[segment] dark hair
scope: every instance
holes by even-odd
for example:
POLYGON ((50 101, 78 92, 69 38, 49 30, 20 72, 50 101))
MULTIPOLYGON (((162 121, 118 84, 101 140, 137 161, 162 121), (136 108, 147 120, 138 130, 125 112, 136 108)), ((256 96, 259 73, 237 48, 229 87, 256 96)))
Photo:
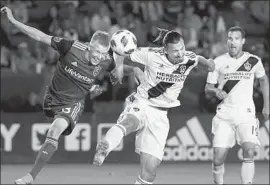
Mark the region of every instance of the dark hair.
POLYGON ((175 31, 171 31, 167 32, 163 39, 163 45, 165 46, 169 44, 170 43, 175 44, 177 43, 183 38, 181 34, 175 31))
POLYGON ((234 32, 237 31, 241 32, 242 38, 246 38, 246 37, 244 29, 238 26, 234 26, 234 27, 229 28, 228 33, 230 32, 234 32))

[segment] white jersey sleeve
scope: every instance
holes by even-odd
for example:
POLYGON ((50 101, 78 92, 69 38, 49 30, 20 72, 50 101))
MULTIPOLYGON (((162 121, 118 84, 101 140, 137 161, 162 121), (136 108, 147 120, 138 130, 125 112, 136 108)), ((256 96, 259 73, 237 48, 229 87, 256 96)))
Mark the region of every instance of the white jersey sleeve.
POLYGON ((137 62, 144 65, 147 65, 148 59, 148 49, 150 48, 146 47, 141 47, 143 48, 139 48, 135 50, 131 55, 130 53, 130 58, 133 62, 137 62))
POLYGON ((261 78, 265 75, 265 71, 264 67, 260 58, 259 59, 259 60, 256 67, 255 72, 255 77, 257 78, 261 78))

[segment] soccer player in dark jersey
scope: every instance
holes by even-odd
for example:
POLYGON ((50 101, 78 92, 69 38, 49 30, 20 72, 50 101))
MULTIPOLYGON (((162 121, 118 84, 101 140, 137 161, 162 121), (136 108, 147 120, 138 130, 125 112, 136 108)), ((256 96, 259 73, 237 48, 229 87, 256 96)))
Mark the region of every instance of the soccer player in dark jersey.
MULTIPOLYGON (((78 41, 73 41, 62 38, 50 36, 32 27, 26 25, 16 20, 13 16, 11 10, 7 7, 3 7, 1 10, 2 13, 6 13, 10 22, 21 31, 35 40, 46 44, 52 47, 59 52, 60 56, 59 61, 57 64, 56 71, 53 76, 51 82, 47 88, 44 100, 44 112, 47 118, 51 118, 52 123, 48 131, 46 139, 38 154, 34 165, 30 172, 20 179, 15 180, 15 184, 32 184, 37 175, 54 154, 58 146, 58 140, 61 135, 69 135, 72 131, 83 111, 85 97, 93 87, 97 87, 94 84, 98 75, 106 71, 111 72, 116 70, 113 53, 110 49, 110 42, 109 35, 105 32, 98 31, 94 33, 89 44, 85 44, 78 41)), ((129 73, 133 71, 138 79, 139 77, 135 74, 139 74, 139 69, 131 68, 125 65, 123 70, 129 73)), ((118 76, 115 73, 112 77, 118 76)))

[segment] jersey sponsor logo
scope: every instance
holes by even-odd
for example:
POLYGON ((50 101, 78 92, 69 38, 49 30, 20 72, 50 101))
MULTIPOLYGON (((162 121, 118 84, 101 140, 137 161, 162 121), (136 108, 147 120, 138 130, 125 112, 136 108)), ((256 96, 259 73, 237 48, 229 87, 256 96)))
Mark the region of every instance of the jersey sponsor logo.
POLYGON ((161 72, 157 72, 156 77, 156 79, 162 81, 162 82, 175 83, 184 81, 186 79, 186 75, 180 74, 170 74, 161 72))
MULTIPOLYGON (((158 97, 161 95, 176 82, 180 82, 179 81, 180 78, 180 81, 184 81, 186 79, 186 75, 184 75, 187 70, 192 66, 195 64, 195 60, 187 60, 189 61, 185 64, 181 64, 173 73, 179 75, 178 78, 174 79, 168 78, 168 79, 163 77, 163 78, 160 79, 163 80, 157 84, 157 85, 153 87, 148 90, 148 95, 149 99, 158 97), (172 81, 169 80, 171 79, 172 81)), ((159 79, 160 77, 157 76, 157 79, 159 79)), ((161 72, 161 76, 163 75, 161 72)), ((166 77, 165 73, 164 74, 166 77)))
POLYGON ((234 80, 251 79, 252 75, 252 73, 248 72, 238 71, 240 72, 226 73, 224 76, 224 80, 234 80))
POLYGON ((65 70, 66 72, 75 77, 84 81, 88 83, 92 83, 94 80, 95 79, 91 79, 86 76, 81 75, 79 72, 77 72, 71 68, 70 69, 67 65, 65 68, 65 70))
POLYGON ((211 146, 211 144, 203 128, 197 117, 194 117, 189 120, 188 120, 186 124, 188 126, 185 126, 176 131, 176 136, 174 136, 167 140, 166 146, 164 150, 164 155, 163 160, 166 161, 198 161, 196 160, 203 161, 208 161, 212 160, 213 156, 213 150, 211 146))
POLYGON ((251 76, 251 74, 249 74, 249 71, 258 63, 258 59, 254 57, 249 57, 237 70, 236 72, 227 74, 225 76, 228 80, 223 87, 223 90, 227 93, 229 93, 238 83, 242 79, 249 79, 249 76, 251 76))

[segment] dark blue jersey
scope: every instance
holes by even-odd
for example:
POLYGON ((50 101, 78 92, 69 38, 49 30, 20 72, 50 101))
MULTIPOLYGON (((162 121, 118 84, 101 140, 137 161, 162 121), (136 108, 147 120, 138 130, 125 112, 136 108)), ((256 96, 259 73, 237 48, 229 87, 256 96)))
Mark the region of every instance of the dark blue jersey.
POLYGON ((114 69, 115 65, 113 58, 111 53, 109 53, 104 60, 97 65, 92 65, 85 57, 85 52, 87 52, 87 45, 81 42, 68 40, 62 38, 56 37, 52 37, 51 45, 60 55, 59 62, 57 63, 56 70, 53 76, 50 84, 48 89, 53 96, 57 99, 60 104, 75 102, 79 101, 85 98, 93 84, 94 84, 97 76, 101 73, 114 69))

